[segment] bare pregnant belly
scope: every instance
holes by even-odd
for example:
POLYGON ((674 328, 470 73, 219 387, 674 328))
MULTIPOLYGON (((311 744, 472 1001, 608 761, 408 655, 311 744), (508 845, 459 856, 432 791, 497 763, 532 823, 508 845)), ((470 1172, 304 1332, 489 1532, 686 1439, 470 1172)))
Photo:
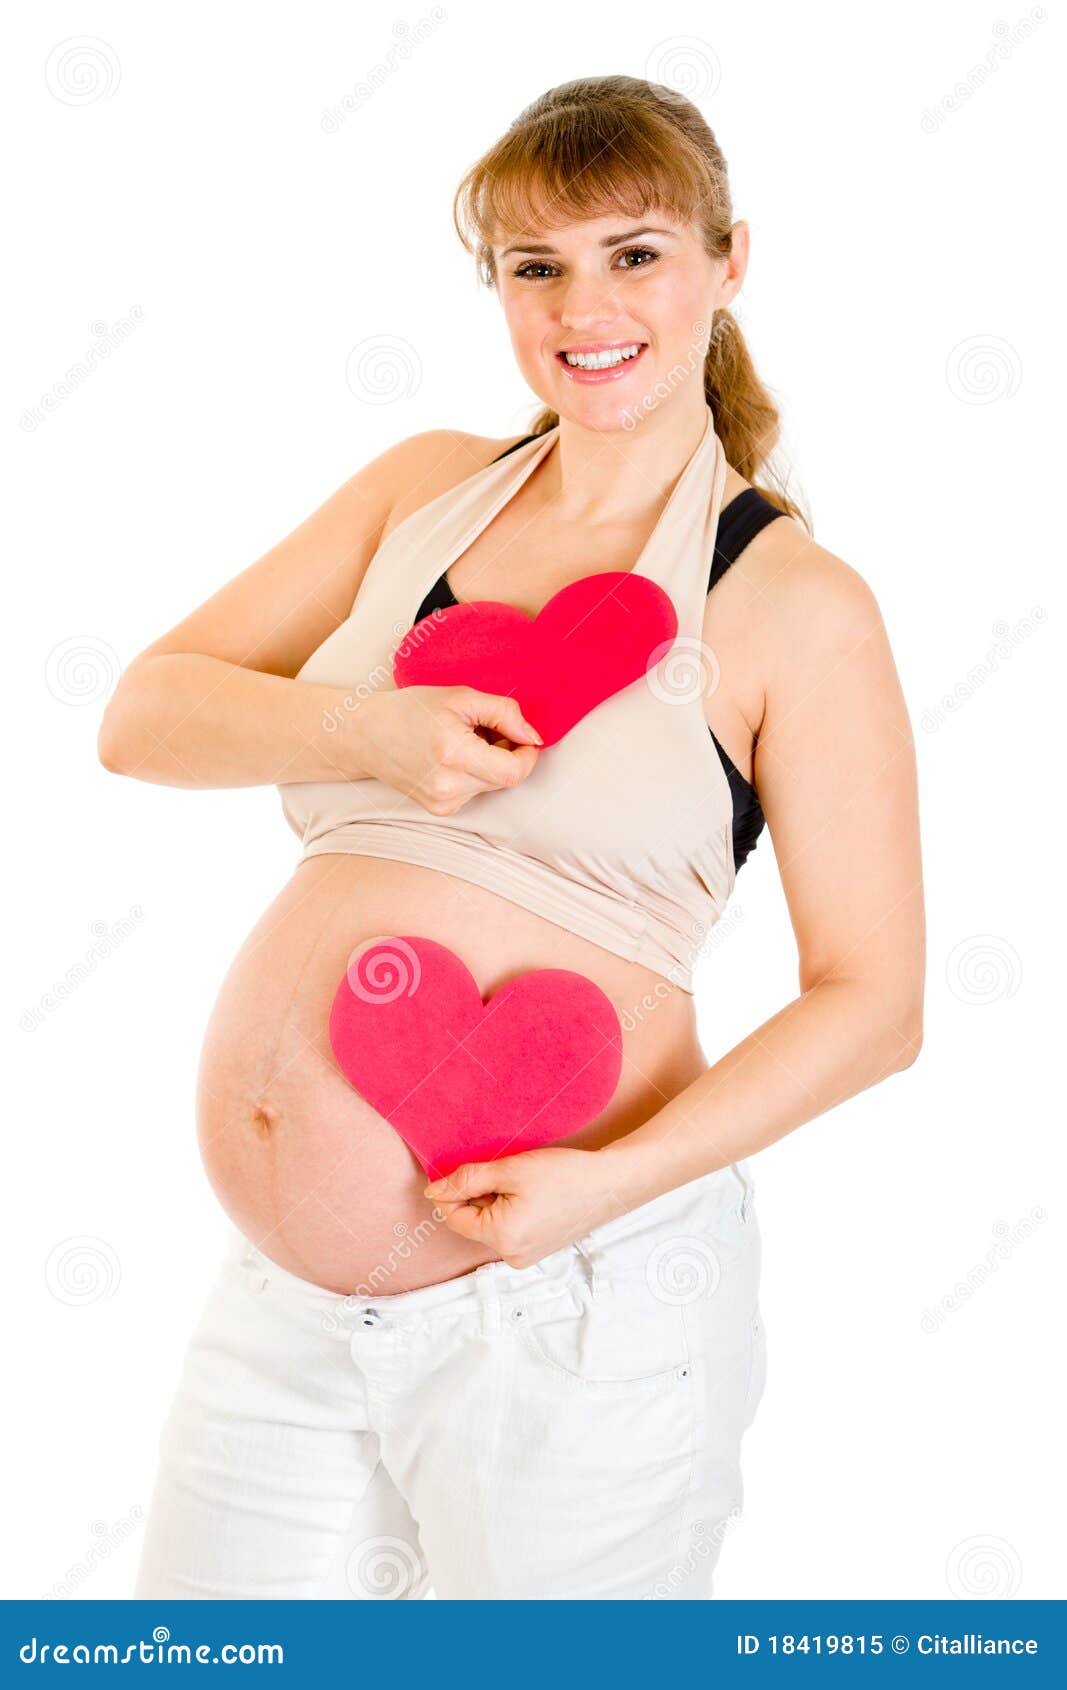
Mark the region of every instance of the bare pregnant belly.
POLYGON ((426 1177, 395 1129, 359 1097, 338 1068, 327 1037, 330 1006, 353 946, 370 937, 407 933, 433 939, 453 949, 469 967, 485 998, 516 972, 541 967, 571 968, 594 980, 612 1001, 622 1024, 623 1064, 617 1091, 600 1118, 560 1142, 593 1149, 631 1131, 705 1069, 690 996, 643 966, 627 962, 488 891, 428 868, 345 853, 307 858, 246 939, 223 981, 205 1036, 197 1089, 198 1136, 205 1169, 224 1210, 247 1237, 284 1269, 340 1294, 385 1294, 452 1278, 497 1255, 451 1231, 421 1192, 426 1177))

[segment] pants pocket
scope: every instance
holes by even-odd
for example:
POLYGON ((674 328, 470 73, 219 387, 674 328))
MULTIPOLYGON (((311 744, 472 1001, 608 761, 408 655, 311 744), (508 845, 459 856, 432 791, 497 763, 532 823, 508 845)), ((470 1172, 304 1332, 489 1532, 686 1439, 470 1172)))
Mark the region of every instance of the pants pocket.
POLYGON ((573 1280, 562 1294, 550 1300, 533 1299, 512 1309, 510 1320, 525 1353, 534 1363, 577 1387, 598 1391, 650 1391, 687 1380, 691 1368, 687 1329, 679 1306, 667 1304, 653 1295, 644 1276, 619 1280, 595 1293, 586 1281, 573 1280))

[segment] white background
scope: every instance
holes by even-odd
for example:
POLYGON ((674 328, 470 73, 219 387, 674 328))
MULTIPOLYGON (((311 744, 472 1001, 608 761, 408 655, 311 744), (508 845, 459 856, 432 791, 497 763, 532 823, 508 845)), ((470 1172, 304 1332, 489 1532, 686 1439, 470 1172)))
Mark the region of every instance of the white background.
MULTIPOLYGON (((230 958, 299 857, 273 788, 190 792, 119 779, 96 762, 98 720, 123 663, 292 529, 354 470, 396 439, 437 426, 501 436, 522 432, 539 405, 515 370, 500 313, 452 232, 451 197, 463 172, 536 94, 576 75, 621 72, 672 83, 699 102, 730 162, 735 214, 752 225, 752 261, 738 311, 759 369, 782 405, 787 455, 814 515, 816 538, 864 574, 882 604, 918 743, 930 945, 925 1048, 917 1065, 801 1129, 755 1159, 770 1367, 767 1392, 745 1446, 746 1514, 725 1545, 715 1592, 723 1598, 1062 1595, 1062 1405, 1054 1401, 1062 1341, 1062 1150, 1059 740, 1050 725, 1060 689, 1062 372, 1054 367, 1063 275, 1050 249, 1060 24, 1039 10, 900 4, 878 21, 848 4, 580 8, 547 0, 523 11, 467 0, 432 6, 188 4, 176 12, 105 1, 25 10, 2 58, 9 248, 7 449, 9 916, 5 1141, 6 1596, 128 1596, 164 1413, 226 1230, 197 1158, 192 1095, 202 1032, 230 958), (354 347, 383 336, 393 395, 378 403, 345 379, 354 347), (112 348, 79 383, 66 378, 103 338, 112 348)), ((700 978, 701 1036, 713 1060, 797 993, 795 952, 769 837, 763 836, 700 978)))

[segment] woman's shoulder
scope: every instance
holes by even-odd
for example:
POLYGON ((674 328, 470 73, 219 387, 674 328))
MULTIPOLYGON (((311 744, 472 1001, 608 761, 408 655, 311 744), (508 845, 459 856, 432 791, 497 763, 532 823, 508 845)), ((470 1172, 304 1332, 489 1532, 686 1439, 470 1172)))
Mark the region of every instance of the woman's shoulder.
POLYGON ((857 567, 818 542, 799 522, 787 517, 770 525, 767 533, 777 530, 762 566, 765 579, 761 584, 769 606, 789 640, 802 639, 812 644, 851 642, 869 632, 882 618, 874 589, 857 567))
MULTIPOLYGON (((859 569, 820 543, 798 518, 784 512, 768 523, 747 544, 729 573, 736 576, 738 588, 744 583, 746 601, 761 608, 769 627, 776 626, 788 641, 809 635, 823 625, 829 633, 860 623, 868 624, 880 614, 874 592, 859 569)), ((723 507, 752 486, 731 469, 727 484, 723 507)))
POLYGON ((502 439, 485 437, 460 430, 441 428, 406 437, 391 451, 403 473, 403 482, 392 502, 384 533, 393 529, 421 508, 489 465, 494 459, 526 437, 520 434, 502 439))
MULTIPOLYGON (((733 655, 735 674, 750 676, 751 694, 742 700, 742 708, 755 733, 762 731, 772 693, 778 701, 797 701, 855 653, 872 652, 885 644, 880 606, 859 569, 818 542, 800 519, 783 512, 749 539, 708 598, 703 637, 713 649, 733 655)), ((751 485, 731 470, 724 493, 724 508, 751 485)))
POLYGON ((446 473, 473 473, 493 460, 497 456, 530 436, 523 433, 502 438, 483 436, 456 429, 440 428, 409 437, 403 444, 413 458, 424 461, 430 470, 439 465, 446 468, 446 473))

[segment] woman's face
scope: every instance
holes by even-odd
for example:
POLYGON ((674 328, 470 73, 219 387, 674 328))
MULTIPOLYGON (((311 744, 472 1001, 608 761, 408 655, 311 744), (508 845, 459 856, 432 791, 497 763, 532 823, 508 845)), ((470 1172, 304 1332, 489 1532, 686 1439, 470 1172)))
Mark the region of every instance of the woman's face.
POLYGON ((655 211, 638 219, 619 213, 507 237, 494 247, 498 288, 519 369, 537 397, 559 414, 592 429, 618 429, 669 398, 697 394, 703 405, 703 371, 714 308, 728 303, 740 289, 747 257, 747 225, 734 224, 734 251, 729 260, 709 259, 695 227, 655 211), (562 356, 565 351, 583 354, 602 368, 577 368, 562 356))

